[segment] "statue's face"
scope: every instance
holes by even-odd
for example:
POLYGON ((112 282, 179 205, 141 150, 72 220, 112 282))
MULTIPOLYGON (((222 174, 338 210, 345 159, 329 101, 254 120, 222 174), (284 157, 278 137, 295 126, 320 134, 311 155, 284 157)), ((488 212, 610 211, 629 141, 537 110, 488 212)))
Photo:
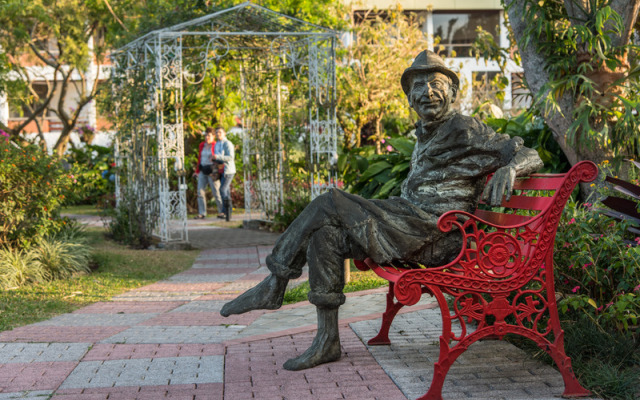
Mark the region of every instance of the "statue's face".
POLYGON ((432 73, 418 74, 413 77, 411 88, 409 95, 409 102, 411 106, 423 121, 437 121, 447 114, 456 97, 456 89, 451 83, 450 78, 443 74, 438 72, 430 72, 432 73))

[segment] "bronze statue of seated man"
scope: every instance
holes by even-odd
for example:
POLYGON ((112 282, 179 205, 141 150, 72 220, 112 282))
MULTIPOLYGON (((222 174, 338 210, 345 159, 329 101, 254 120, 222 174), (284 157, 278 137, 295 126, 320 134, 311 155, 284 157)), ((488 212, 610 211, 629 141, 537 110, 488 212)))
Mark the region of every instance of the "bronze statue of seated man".
POLYGON ((338 327, 338 308, 345 302, 343 260, 348 258, 361 259, 370 257, 378 264, 402 259, 436 267, 452 260, 461 250, 461 236, 455 232, 443 233, 436 226, 439 216, 450 209, 474 212, 481 194, 492 204, 499 204, 504 193, 510 196, 516 175, 528 175, 543 166, 536 151, 523 147, 522 138, 498 134, 479 120, 460 114, 451 108, 458 94, 459 77, 444 64, 443 60, 431 51, 422 51, 403 74, 400 82, 410 104, 420 118, 416 130, 417 142, 413 151, 409 175, 402 185, 401 196, 382 200, 369 200, 334 188, 313 200, 281 236, 266 261, 271 274, 255 287, 226 304, 221 311, 223 317, 256 309, 278 309, 281 305, 288 280, 300 276, 304 265, 308 262, 310 288, 309 301, 317 307, 318 330, 312 345, 301 355, 285 362, 284 369, 299 370, 338 360, 341 355, 338 327), (487 176, 492 173, 494 177, 482 193, 487 176))

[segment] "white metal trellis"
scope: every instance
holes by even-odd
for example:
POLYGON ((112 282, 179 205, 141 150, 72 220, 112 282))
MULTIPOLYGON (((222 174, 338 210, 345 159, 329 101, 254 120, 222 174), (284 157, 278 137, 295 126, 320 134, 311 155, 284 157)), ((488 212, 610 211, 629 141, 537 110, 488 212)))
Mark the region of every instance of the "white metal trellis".
MULTIPOLYGON (((132 125, 129 132, 119 132, 116 142, 116 159, 121 173, 116 182, 116 199, 121 202, 125 194, 135 197, 133 203, 144 204, 150 230, 163 241, 188 241, 184 143, 183 84, 201 84, 212 62, 229 59, 241 64, 242 117, 244 125, 243 147, 245 208, 248 215, 259 213, 262 218, 271 219, 283 201, 283 165, 284 161, 283 128, 286 123, 283 111, 281 71, 290 71, 297 81, 308 80, 308 119, 303 125, 308 132, 310 171, 309 185, 312 198, 336 184, 334 165, 337 158, 337 141, 335 103, 335 50, 337 35, 334 31, 247 2, 237 6, 170 27, 151 32, 131 42, 113 54, 114 76, 121 78, 119 86, 133 84, 132 76, 144 76, 144 108, 136 117, 141 123, 132 125), (139 179, 141 167, 147 173, 146 179, 139 179), (265 84, 272 89, 267 93, 260 93, 265 84), (145 147, 143 151, 139 149, 141 142, 145 147)), ((128 110, 138 110, 129 103, 128 110)))

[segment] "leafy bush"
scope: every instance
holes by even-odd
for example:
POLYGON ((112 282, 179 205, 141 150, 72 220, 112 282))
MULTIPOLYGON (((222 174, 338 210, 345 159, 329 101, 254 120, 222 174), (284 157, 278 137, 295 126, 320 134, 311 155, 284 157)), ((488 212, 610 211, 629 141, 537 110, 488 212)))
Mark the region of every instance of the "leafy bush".
POLYGON ((288 190, 284 190, 287 195, 282 204, 281 211, 274 214, 273 223, 271 229, 278 232, 283 232, 297 217, 310 202, 309 191, 304 189, 304 185, 288 184, 288 190))
POLYGON ((29 249, 21 249, 6 247, 0 249, 0 287, 7 289, 20 287, 28 283, 41 283, 70 277, 79 272, 89 272, 90 249, 86 244, 86 238, 83 234, 85 229, 79 222, 62 219, 62 227, 57 233, 38 238, 29 249))
POLYGON ((24 250, 6 247, 0 248, 0 288, 7 289, 12 289, 17 288, 29 282, 42 282, 48 279, 46 272, 42 266, 37 260, 33 251, 29 250, 24 250))
POLYGON ((372 198, 381 199, 400 195, 401 184, 407 177, 409 170, 411 158, 415 142, 409 138, 399 137, 387 139, 388 153, 380 154, 373 154, 372 148, 356 149, 341 155, 338 161, 338 169, 342 172, 347 188, 350 192, 358 194, 366 198, 372 198))
POLYGON ((551 130, 545 123, 543 118, 537 117, 529 112, 524 112, 513 118, 488 118, 483 121, 498 133, 508 134, 510 137, 517 136, 521 137, 524 141, 525 146, 536 150, 544 164, 543 169, 538 172, 555 173, 566 172, 570 166, 566 157, 560 147, 554 139, 551 130))
POLYGON ((49 280, 68 278, 79 272, 89 272, 89 267, 90 251, 89 247, 82 243, 73 242, 53 237, 41 238, 33 250, 33 257, 40 265, 49 280))
POLYGON ((115 192, 115 182, 116 166, 112 148, 95 145, 85 145, 87 146, 76 148, 71 148, 66 158, 67 163, 76 166, 83 166, 77 176, 78 185, 80 196, 75 199, 75 203, 89 204, 96 204, 100 199, 115 192))
MULTIPOLYGON (((580 205, 572 201, 565 208, 565 212, 560 223, 556 239, 555 266, 557 289, 563 296, 559 303, 561 313, 574 320, 584 313, 604 330, 625 333, 638 337, 638 318, 640 318, 640 247, 633 245, 627 241, 629 222, 618 222, 600 213, 592 211, 590 204, 580 205)), ((634 242, 640 242, 640 238, 635 238, 634 242)))
POLYGON ((148 248, 152 241, 151 233, 143 231, 145 225, 141 218, 145 216, 138 213, 145 212, 137 207, 130 209, 124 201, 117 207, 104 209, 104 224, 107 231, 107 236, 119 243, 125 244, 137 248, 148 248))
POLYGON ((75 188, 77 183, 77 169, 66 170, 57 159, 48 155, 38 147, 32 145, 24 147, 16 146, 7 141, 0 140, 0 246, 27 247, 37 239, 60 230, 64 223, 59 217, 59 210, 62 205, 76 196, 75 188))

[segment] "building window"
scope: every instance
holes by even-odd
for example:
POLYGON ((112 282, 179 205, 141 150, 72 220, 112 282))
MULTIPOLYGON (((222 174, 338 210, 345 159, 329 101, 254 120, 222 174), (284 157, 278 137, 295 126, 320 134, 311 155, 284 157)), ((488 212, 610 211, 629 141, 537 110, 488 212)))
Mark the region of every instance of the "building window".
POLYGON ((479 25, 486 31, 492 34, 495 38, 499 39, 500 14, 498 10, 483 10, 481 11, 449 12, 433 11, 432 17, 434 37, 439 38, 440 53, 449 57, 471 57, 471 45, 477 37, 476 30, 479 25))
POLYGON ((486 103, 491 103, 499 106, 503 104, 505 94, 504 89, 508 83, 505 76, 500 73, 493 71, 474 71, 472 74, 472 105, 474 108, 482 105, 486 103))
MULTIPOLYGON (((9 118, 15 119, 26 118, 31 115, 31 110, 36 108, 44 102, 47 97, 48 91, 47 83, 35 82, 32 83, 32 87, 37 97, 30 97, 29 99, 19 98, 9 98, 9 118), (28 103, 25 102, 26 99, 28 103)), ((46 118, 47 113, 43 114, 46 118)))

